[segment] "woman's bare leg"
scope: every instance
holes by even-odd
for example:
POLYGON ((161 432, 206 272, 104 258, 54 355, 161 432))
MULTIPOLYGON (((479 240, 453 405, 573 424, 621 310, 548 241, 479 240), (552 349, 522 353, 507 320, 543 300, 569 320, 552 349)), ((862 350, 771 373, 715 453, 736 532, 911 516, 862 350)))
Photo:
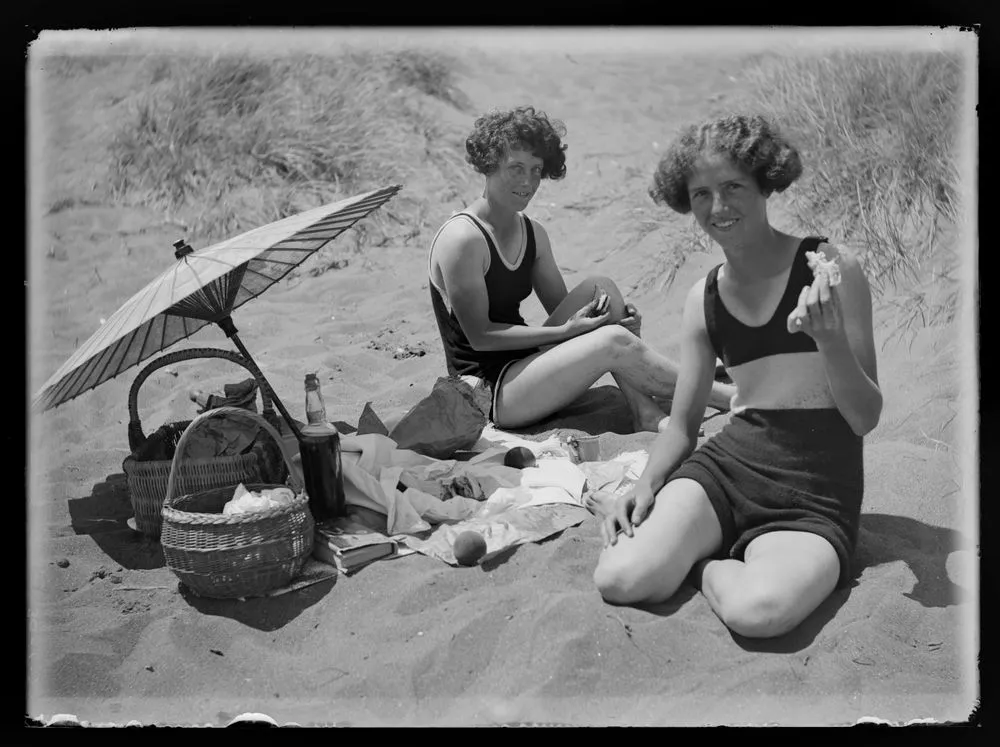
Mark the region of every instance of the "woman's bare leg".
MULTIPOLYGON (((672 398, 677 378, 677 367, 673 362, 649 348, 643 341, 618 324, 608 324, 591 332, 544 349, 539 353, 514 363, 505 375, 498 393, 497 423, 502 427, 520 427, 534 423, 565 407, 585 393, 601 376, 610 372, 619 383, 633 413, 638 429, 656 431, 666 415, 650 397, 672 398)), ((593 284, 589 289, 582 283, 571 292, 546 323, 560 324, 593 298, 593 284)), ((718 409, 728 409, 733 387, 715 384, 708 404, 718 409)))
POLYGON ((625 378, 632 386, 647 395, 671 396, 676 382, 676 369, 670 361, 652 350, 641 340, 620 325, 609 324, 513 363, 504 376, 497 394, 497 410, 494 415, 500 427, 514 428, 532 424, 567 406, 587 391, 600 377, 609 372, 625 378))
MULTIPOLYGON (((722 541, 722 531, 717 515, 700 483, 687 479, 677 479, 667 483, 659 492, 648 517, 635 529, 632 538, 620 533, 615 544, 603 548, 594 572, 594 581, 605 600, 615 604, 659 603, 668 600, 681 585, 697 562, 717 551, 722 541)), ((601 520, 615 507, 612 501, 595 501, 587 506, 601 520)))
POLYGON ((795 628, 819 606, 834 590, 840 574, 839 557, 830 542, 820 535, 804 531, 774 531, 759 536, 750 542, 741 561, 733 559, 704 560, 695 565, 694 578, 715 613, 734 632, 747 637, 763 638, 781 635, 795 628))
MULTIPOLYGON (((609 277, 595 276, 584 280, 571 291, 544 325, 561 324, 592 299, 597 287, 608 293, 611 322, 618 323, 625 315, 625 301, 616 284, 609 277)), ((613 377, 629 403, 637 426, 643 424, 648 426, 639 430, 657 430, 657 425, 664 417, 663 407, 655 398, 663 399, 672 400, 673 388, 666 395, 657 392, 647 395, 646 390, 629 382, 627 375, 612 372, 613 377)), ((717 382, 713 384, 707 405, 721 411, 729 411, 732 397, 736 392, 735 386, 728 382, 717 382)), ((677 366, 670 362, 673 372, 673 379, 676 383, 677 366)))
MULTIPOLYGON (((610 278, 599 276, 587 277, 571 290, 563 301, 546 321, 544 326, 552 326, 564 323, 575 313, 593 300, 597 289, 603 290, 608 296, 611 323, 616 323, 625 317, 625 301, 618 287, 610 278)), ((635 431, 656 431, 666 423, 666 415, 661 407, 651 398, 635 388, 617 374, 612 373, 613 378, 621 391, 630 410, 635 431)))

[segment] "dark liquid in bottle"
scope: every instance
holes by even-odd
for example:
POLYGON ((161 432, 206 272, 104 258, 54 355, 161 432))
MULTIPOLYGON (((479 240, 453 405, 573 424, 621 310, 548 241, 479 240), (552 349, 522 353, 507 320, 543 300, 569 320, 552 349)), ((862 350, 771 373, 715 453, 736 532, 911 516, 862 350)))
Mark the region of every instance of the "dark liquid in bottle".
POLYGON ((305 488, 309 501, 309 507, 316 523, 345 514, 345 498, 339 438, 336 429, 326 425, 315 426, 311 425, 302 429, 302 437, 299 444, 305 488))

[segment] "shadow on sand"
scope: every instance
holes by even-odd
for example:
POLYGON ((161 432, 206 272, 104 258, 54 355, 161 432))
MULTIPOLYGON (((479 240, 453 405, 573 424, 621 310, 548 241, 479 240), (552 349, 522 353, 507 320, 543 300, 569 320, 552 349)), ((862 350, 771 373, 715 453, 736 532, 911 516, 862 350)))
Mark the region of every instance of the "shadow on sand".
POLYGON ((635 605, 640 609, 662 617, 669 617, 676 613, 699 593, 698 589, 688 581, 685 581, 669 600, 660 603, 635 605))
POLYGON ((483 572, 492 572, 506 563, 515 555, 521 545, 515 545, 503 549, 490 556, 483 558, 479 565, 483 572))
POLYGON ((967 591, 950 580, 946 568, 946 561, 949 554, 959 546, 960 534, 953 530, 928 524, 908 517, 884 514, 862 514, 853 572, 850 587, 838 589, 821 604, 819 608, 794 630, 787 634, 773 639, 749 639, 734 634, 733 639, 745 650, 784 653, 796 652, 808 646, 848 599, 852 588, 858 586, 861 573, 867 568, 903 560, 917 579, 912 591, 901 594, 927 607, 943 607, 959 603, 967 591))
POLYGON ((850 594, 850 588, 841 588, 836 590, 822 602, 815 611, 794 629, 784 635, 769 639, 748 638, 729 631, 735 643, 746 651, 778 653, 795 653, 810 646, 822 630, 835 616, 848 599, 850 594))
POLYGON ((247 598, 243 601, 236 599, 215 599, 198 596, 181 583, 180 588, 181 596, 190 606, 203 614, 229 618, 255 629, 267 632, 278 630, 286 625, 307 609, 321 601, 336 585, 338 574, 306 587, 276 596, 247 598))
POLYGON ((913 589, 903 595, 929 608, 944 607, 964 602, 970 591, 954 583, 949 577, 946 566, 947 557, 955 550, 970 546, 965 537, 955 530, 928 524, 909 517, 874 513, 862 515, 855 561, 855 584, 863 569, 900 560, 905 562, 916 579, 913 589))
MULTIPOLYGON (((849 596, 849 589, 839 589, 832 594, 801 624, 786 635, 771 639, 752 639, 730 632, 733 641, 742 648, 748 651, 758 651, 778 653, 791 653, 799 651, 811 645, 824 626, 833 618, 849 596)), ((676 613, 696 596, 700 592, 690 581, 686 581, 670 599, 660 604, 639 606, 644 610, 663 617, 669 617, 676 613)))
POLYGON ((816 611, 794 630, 787 634, 773 639, 748 639, 734 634, 733 639, 745 650, 790 653, 807 647, 847 600, 852 589, 858 585, 861 573, 867 568, 901 560, 905 562, 916 578, 913 590, 901 594, 927 607, 943 607, 959 603, 968 592, 951 581, 947 572, 946 563, 948 555, 960 546, 961 535, 954 530, 927 524, 918 520, 903 516, 873 513, 861 515, 857 548, 855 552, 854 571, 849 587, 838 589, 825 600, 816 611))
MULTIPOLYGON (((948 555, 960 546, 961 535, 953 530, 928 524, 908 517, 883 514, 862 514, 853 575, 849 586, 835 590, 807 619, 791 632, 773 639, 751 639, 732 633, 733 640, 744 650, 777 653, 794 653, 807 648, 847 601, 853 588, 858 585, 861 573, 867 568, 901 560, 905 562, 916 578, 913 590, 901 594, 927 607, 943 607, 959 603, 968 595, 969 591, 951 581, 947 573, 946 562, 948 555)), ((686 582, 669 601, 655 605, 643 605, 641 609, 666 617, 674 614, 699 592, 690 582, 686 582)))
MULTIPOLYGON (((130 502, 126 475, 117 473, 94 485, 91 496, 69 500, 71 524, 76 535, 89 535, 108 557, 124 568, 135 570, 148 570, 166 567, 166 563, 160 542, 131 529, 126 522, 134 513, 130 502)), ((188 591, 183 584, 179 585, 181 596, 194 608, 206 614, 229 617, 251 627, 266 631, 276 630, 286 624, 325 596, 336 584, 336 575, 303 588, 273 597, 254 597, 245 601, 213 599, 198 596, 188 591)))
MULTIPOLYGON (((612 385, 591 386, 581 397, 548 418, 532 425, 504 430, 518 436, 533 440, 555 434, 567 435, 573 432, 594 435, 602 435, 602 458, 607 459, 624 451, 631 451, 648 448, 655 434, 647 431, 636 432, 628 404, 620 389, 612 385)), ((711 434, 717 431, 728 421, 729 413, 721 412, 709 407, 702 421, 704 434, 711 434)), ((658 403, 665 415, 669 415, 671 402, 661 399, 658 403)))
POLYGON ((94 485, 90 496, 69 500, 68 505, 73 531, 79 535, 89 535, 106 555, 124 568, 136 570, 147 570, 165 567, 165 562, 159 542, 131 529, 126 522, 134 514, 130 501, 126 475, 117 473, 108 476, 105 480, 94 485))
POLYGON ((618 387, 610 385, 593 386, 582 396, 552 416, 538 423, 511 431, 521 435, 538 435, 554 429, 578 430, 588 433, 598 433, 607 432, 619 434, 631 434, 634 430, 630 412, 624 397, 618 387))

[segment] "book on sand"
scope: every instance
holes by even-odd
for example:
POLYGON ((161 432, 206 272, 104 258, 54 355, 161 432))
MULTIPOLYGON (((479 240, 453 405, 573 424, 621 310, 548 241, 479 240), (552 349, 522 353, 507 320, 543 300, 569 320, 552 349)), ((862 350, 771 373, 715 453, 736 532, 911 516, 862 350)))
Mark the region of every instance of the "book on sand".
POLYGON ((396 556, 401 552, 397 541, 349 517, 339 517, 316 525, 313 556, 322 561, 334 566, 341 572, 347 575, 375 560, 396 556))

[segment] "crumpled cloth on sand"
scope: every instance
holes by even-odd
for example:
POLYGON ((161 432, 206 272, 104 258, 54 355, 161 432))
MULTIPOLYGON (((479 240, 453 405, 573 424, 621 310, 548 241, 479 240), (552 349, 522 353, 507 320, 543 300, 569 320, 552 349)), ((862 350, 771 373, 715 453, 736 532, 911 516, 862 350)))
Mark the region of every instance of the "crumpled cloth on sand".
POLYGON ((482 533, 487 545, 487 557, 514 545, 540 540, 582 522, 589 513, 583 501, 588 490, 620 492, 634 482, 645 463, 645 451, 621 455, 610 461, 575 464, 567 458, 548 452, 546 442, 524 442, 538 457, 537 467, 520 470, 502 465, 507 447, 490 447, 467 462, 434 459, 403 448, 384 435, 374 433, 340 437, 346 503, 382 513, 386 516, 386 535, 406 535, 401 541, 409 548, 456 565, 451 548, 455 535, 469 529, 482 533))

